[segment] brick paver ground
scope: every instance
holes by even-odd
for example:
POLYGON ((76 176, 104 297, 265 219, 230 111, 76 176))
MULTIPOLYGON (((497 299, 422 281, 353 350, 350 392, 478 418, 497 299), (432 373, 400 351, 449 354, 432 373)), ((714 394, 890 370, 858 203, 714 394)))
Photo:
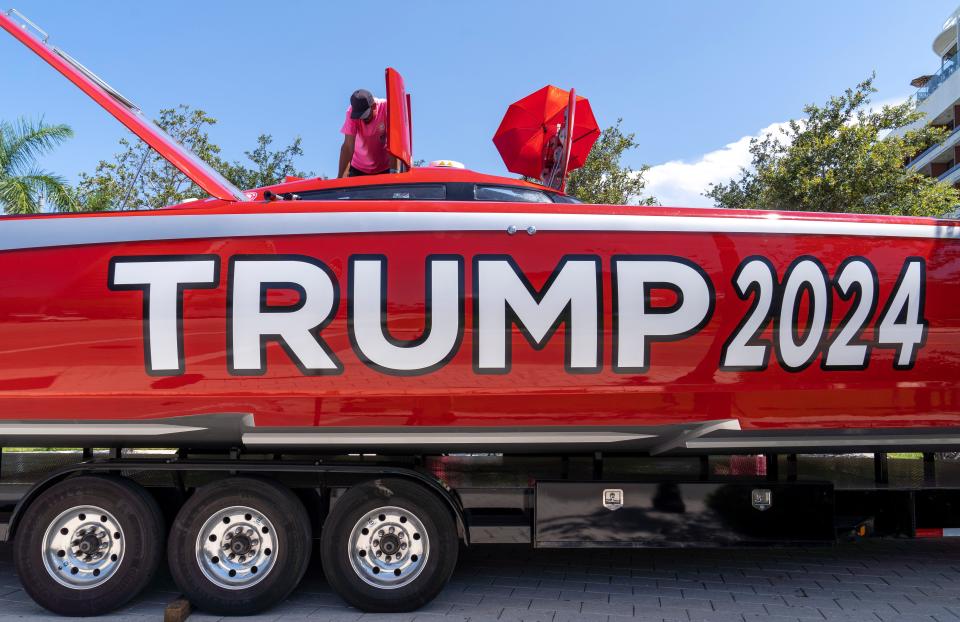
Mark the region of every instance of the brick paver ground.
MULTIPOLYGON (((479 547, 463 554, 454 578, 437 600, 417 613, 394 615, 364 615, 344 605, 329 589, 315 566, 293 596, 266 614, 241 619, 251 622, 339 621, 376 620, 405 622, 570 621, 679 621, 690 622, 817 621, 926 622, 960 621, 960 542, 950 541, 885 541, 818 549, 578 551, 536 551, 514 547, 479 547)), ((21 588, 11 565, 9 547, 0 548, 0 620, 57 620, 32 603, 21 588)), ((164 606, 178 596, 169 578, 162 575, 142 598, 123 611, 97 620, 161 620, 164 606)), ((211 622, 222 618, 195 613, 190 622, 211 622)))

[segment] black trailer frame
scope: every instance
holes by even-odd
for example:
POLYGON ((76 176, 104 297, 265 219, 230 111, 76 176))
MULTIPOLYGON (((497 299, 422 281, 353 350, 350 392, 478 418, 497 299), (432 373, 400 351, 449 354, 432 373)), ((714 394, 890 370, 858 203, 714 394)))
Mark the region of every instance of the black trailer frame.
POLYGON ((217 478, 240 474, 276 477, 306 497, 318 528, 332 504, 355 482, 397 477, 417 484, 443 500, 454 516, 463 544, 527 543, 537 547, 651 547, 808 544, 871 536, 917 537, 937 534, 960 527, 960 461, 944 460, 929 452, 912 459, 891 459, 888 454, 842 455, 671 456, 582 454, 533 456, 492 454, 315 456, 244 453, 235 449, 226 454, 193 453, 183 449, 162 458, 145 457, 130 449, 84 449, 73 453, 74 463, 52 467, 42 465, 46 451, 33 454, 4 452, 0 470, 0 540, 12 539, 26 507, 53 484, 81 474, 119 474, 142 482, 151 492, 178 505, 199 485, 217 478), (38 460, 35 479, 15 477, 31 459, 38 460), (740 473, 730 470, 735 458, 751 467, 740 473))

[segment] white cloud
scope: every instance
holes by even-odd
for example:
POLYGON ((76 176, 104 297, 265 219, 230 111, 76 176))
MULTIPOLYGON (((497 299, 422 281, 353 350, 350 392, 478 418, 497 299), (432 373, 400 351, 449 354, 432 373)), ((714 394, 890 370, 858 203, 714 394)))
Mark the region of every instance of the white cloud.
POLYGON ((906 102, 912 95, 902 95, 900 96, 892 97, 881 100, 880 101, 872 102, 868 109, 868 112, 879 112, 884 107, 889 106, 891 107, 900 105, 906 102))
POLYGON ((751 160, 749 150, 750 140, 755 137, 761 137, 769 133, 777 133, 787 123, 774 123, 761 130, 756 134, 745 136, 716 150, 708 152, 695 161, 691 162, 676 160, 652 166, 645 175, 647 182, 646 191, 657 197, 663 206, 680 207, 708 207, 713 205, 712 199, 702 196, 711 183, 722 183, 739 176, 741 168, 747 167, 751 160))

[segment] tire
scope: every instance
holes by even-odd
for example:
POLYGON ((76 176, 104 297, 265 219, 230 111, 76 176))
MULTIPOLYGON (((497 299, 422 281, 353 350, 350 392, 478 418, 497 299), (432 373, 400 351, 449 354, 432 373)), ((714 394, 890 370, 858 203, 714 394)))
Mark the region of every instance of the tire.
POLYGON ((220 615, 249 615, 265 610, 287 597, 300 582, 309 562, 312 542, 310 523, 303 504, 288 488, 269 480, 247 477, 233 477, 217 481, 197 490, 183 506, 174 521, 168 540, 168 561, 175 583, 198 609, 220 615))
POLYGON ((111 612, 131 600, 151 582, 162 556, 164 528, 160 509, 151 495, 142 487, 127 479, 103 476, 78 476, 55 484, 29 505, 19 524, 14 540, 15 568, 25 590, 39 605, 57 614, 73 616, 91 616, 111 612))
POLYGON ((356 485, 335 502, 325 522, 321 536, 321 558, 325 575, 333 590, 350 604, 366 612, 403 612, 415 610, 428 603, 443 589, 455 569, 459 545, 455 523, 450 511, 438 497, 420 485, 396 479, 384 479, 356 485))

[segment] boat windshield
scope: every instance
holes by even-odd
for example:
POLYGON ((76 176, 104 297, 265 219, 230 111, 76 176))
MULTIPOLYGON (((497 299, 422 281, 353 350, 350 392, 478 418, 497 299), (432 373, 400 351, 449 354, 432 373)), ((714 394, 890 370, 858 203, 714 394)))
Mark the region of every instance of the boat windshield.
POLYGON ((302 200, 320 201, 339 200, 360 200, 471 201, 538 203, 577 203, 576 199, 563 195, 520 186, 485 184, 477 184, 465 182, 371 185, 298 191, 295 196, 302 200))

